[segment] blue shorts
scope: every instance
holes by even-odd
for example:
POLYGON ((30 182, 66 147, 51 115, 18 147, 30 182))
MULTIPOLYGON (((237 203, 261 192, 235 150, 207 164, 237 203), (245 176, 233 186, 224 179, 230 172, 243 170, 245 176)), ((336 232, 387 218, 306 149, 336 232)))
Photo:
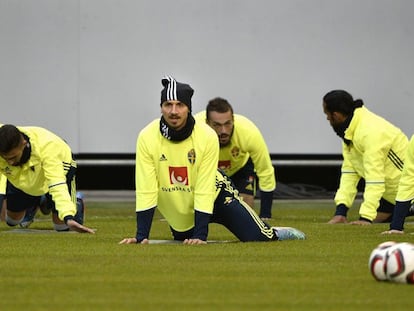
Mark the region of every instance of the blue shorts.
MULTIPOLYGON (((241 242, 256 241, 268 241, 278 239, 272 228, 266 223, 262 221, 252 208, 240 199, 232 181, 223 173, 219 170, 224 177, 224 181, 220 181, 217 186, 220 188, 219 193, 215 201, 213 213, 210 219, 210 223, 217 223, 222 225, 235 235, 241 242)), ((194 230, 194 228, 184 232, 178 232, 170 227, 175 240, 183 241, 184 240, 192 237, 194 230)))
MULTIPOLYGON (((7 201, 7 210, 15 212, 20 212, 39 206, 40 202, 41 196, 34 196, 30 195, 19 189, 7 181, 6 194, 5 198, 7 201)), ((75 180, 76 168, 71 166, 66 176, 66 181, 70 195, 72 189, 76 189, 75 186, 75 180)), ((48 208, 55 212, 56 212, 55 204, 50 194, 46 193, 48 208)))
POLYGON ((392 214, 394 210, 395 205, 382 198, 381 198, 379 206, 377 210, 379 212, 387 213, 391 213, 392 214))
POLYGON ((7 210, 14 212, 22 212, 26 210, 40 205, 40 196, 32 196, 26 193, 12 185, 8 180, 7 183, 6 193, 7 205, 7 210))
POLYGON ((247 204, 241 200, 234 188, 234 185, 228 177, 223 174, 226 181, 219 183, 220 192, 215 201, 213 213, 211 218, 211 222, 220 224, 226 227, 231 232, 241 241, 245 242, 250 241, 265 241, 274 240, 277 238, 272 228, 267 223, 263 222, 253 209, 247 204))
POLYGON ((2 194, 0 194, 0 211, 1 211, 3 203, 4 195, 2 194))
POLYGON ((255 172, 253 163, 251 157, 243 167, 230 177, 232 180, 234 184, 236 189, 241 193, 255 196, 256 192, 256 181, 257 177, 255 172))

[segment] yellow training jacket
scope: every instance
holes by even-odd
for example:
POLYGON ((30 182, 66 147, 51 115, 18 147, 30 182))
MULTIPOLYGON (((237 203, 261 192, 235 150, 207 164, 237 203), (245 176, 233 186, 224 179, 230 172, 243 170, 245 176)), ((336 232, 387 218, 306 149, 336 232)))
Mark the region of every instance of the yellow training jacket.
POLYGON ((160 120, 158 119, 152 122, 141 131, 137 139, 136 152, 136 211, 143 211, 157 206, 171 227, 180 232, 186 231, 194 227, 194 210, 200 211, 205 213, 212 214, 216 192, 216 176, 219 147, 218 138, 214 130, 204 123, 196 123, 191 136, 180 142, 173 142, 163 137, 160 132, 159 125, 160 120))
MULTIPOLYGON (((221 169, 230 177, 243 167, 247 162, 250 157, 252 159, 256 173, 258 177, 260 191, 273 191, 276 187, 276 182, 274 170, 266 143, 260 131, 252 121, 242 115, 234 114, 234 128, 230 143, 224 147, 220 147, 219 161, 218 166, 221 169)), ((206 122, 206 111, 198 112, 195 117, 198 122, 206 122)))
POLYGON ((360 216, 367 219, 371 220, 375 219, 380 199, 383 198, 389 202, 394 203, 403 166, 408 140, 405 134, 398 128, 381 117, 371 112, 365 106, 354 110, 354 115, 348 128, 345 132, 345 139, 350 140, 350 145, 343 143, 342 154, 343 152, 343 162, 341 170, 341 174, 340 185, 335 197, 336 204, 344 204, 348 207, 351 207, 356 195, 358 182, 361 177, 365 179, 365 188, 363 198, 363 202, 360 208, 360 216))
MULTIPOLYGON (((6 184, 7 180, 5 176, 1 174, 0 175, 0 195, 4 195, 6 192, 6 184)), ((1 206, 0 208, 1 210, 1 206)))
POLYGON ((405 159, 403 171, 401 176, 397 194, 396 201, 410 201, 414 199, 414 134, 410 140, 405 159))
POLYGON ((60 138, 51 132, 43 128, 37 127, 17 127, 20 131, 29 137, 31 148, 31 154, 28 162, 20 166, 11 166, 0 156, 0 173, 7 177, 10 183, 27 194, 34 196, 40 196, 47 193, 50 193, 56 206, 60 219, 63 220, 65 216, 76 215, 76 208, 75 204, 76 196, 76 189, 72 189, 72 198, 69 193, 66 182, 66 175, 71 167, 76 167, 76 163, 72 158, 71 148, 60 138))

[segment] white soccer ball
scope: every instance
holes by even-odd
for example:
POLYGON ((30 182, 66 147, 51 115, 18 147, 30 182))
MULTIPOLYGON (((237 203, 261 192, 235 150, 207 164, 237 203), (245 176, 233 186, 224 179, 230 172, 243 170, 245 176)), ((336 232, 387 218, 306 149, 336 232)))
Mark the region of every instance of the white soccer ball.
POLYGON ((399 283, 403 283, 414 284, 414 244, 405 242, 403 243, 399 243, 394 245, 387 250, 386 258, 385 271, 386 276, 388 280, 399 283))
POLYGON ((389 248, 397 244, 395 241, 388 241, 380 244, 372 251, 370 255, 368 264, 370 271, 374 278, 378 281, 383 281, 387 280, 387 276, 385 271, 386 267, 385 267, 387 255, 389 248))

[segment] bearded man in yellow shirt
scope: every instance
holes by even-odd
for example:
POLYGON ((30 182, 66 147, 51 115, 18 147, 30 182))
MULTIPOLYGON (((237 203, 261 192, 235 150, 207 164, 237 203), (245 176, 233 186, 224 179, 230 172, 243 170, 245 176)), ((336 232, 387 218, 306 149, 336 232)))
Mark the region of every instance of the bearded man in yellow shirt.
POLYGON ((260 194, 260 210, 259 215, 264 221, 269 220, 272 216, 273 193, 276 187, 276 180, 272 163, 267 145, 258 127, 250 120, 246 117, 239 114, 234 114, 233 107, 226 99, 219 97, 210 100, 205 111, 200 112, 195 116, 197 120, 207 123, 218 135, 220 147, 218 166, 221 169, 231 178, 244 201, 253 208, 257 181, 260 194))
POLYGON ((363 201, 359 209, 359 219, 350 223, 362 225, 370 224, 374 222, 390 222, 393 212, 400 178, 403 167, 408 141, 407 137, 400 129, 383 118, 368 110, 361 99, 354 100, 351 94, 343 90, 334 90, 323 96, 323 110, 330 124, 336 133, 342 140, 342 150, 343 160, 341 171, 340 184, 335 196, 336 210, 334 217, 329 221, 330 224, 347 223, 347 212, 352 206, 357 193, 357 186, 362 177, 366 183, 363 195, 363 201))
POLYGON ((10 226, 16 226, 22 222, 27 212, 38 206, 43 195, 49 198, 49 206, 52 211, 53 221, 55 230, 60 231, 74 230, 80 232, 94 233, 93 230, 78 223, 83 221, 83 212, 78 213, 76 202, 76 187, 75 183, 76 163, 72 156, 71 149, 64 140, 46 129, 39 127, 17 127, 10 124, 0 126, 0 173, 7 181, 5 194, 6 202, 6 223, 10 226))

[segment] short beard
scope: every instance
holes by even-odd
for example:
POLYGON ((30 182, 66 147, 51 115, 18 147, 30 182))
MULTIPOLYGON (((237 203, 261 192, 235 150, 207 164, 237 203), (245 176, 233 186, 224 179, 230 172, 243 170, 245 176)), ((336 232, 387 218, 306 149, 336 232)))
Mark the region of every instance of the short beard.
POLYGON ((224 147, 230 144, 231 140, 230 138, 231 138, 230 136, 226 143, 222 143, 220 139, 220 138, 219 136, 219 141, 220 147, 224 147))
POLYGON ((220 147, 224 147, 228 146, 231 142, 232 137, 234 130, 234 126, 229 136, 229 138, 227 142, 225 143, 221 143, 219 139, 220 147))
POLYGON ((351 122, 353 115, 352 113, 350 116, 348 116, 346 120, 340 124, 333 126, 332 127, 336 134, 341 138, 342 138, 344 142, 348 145, 349 145, 350 141, 346 139, 345 138, 345 132, 349 126, 351 122))

